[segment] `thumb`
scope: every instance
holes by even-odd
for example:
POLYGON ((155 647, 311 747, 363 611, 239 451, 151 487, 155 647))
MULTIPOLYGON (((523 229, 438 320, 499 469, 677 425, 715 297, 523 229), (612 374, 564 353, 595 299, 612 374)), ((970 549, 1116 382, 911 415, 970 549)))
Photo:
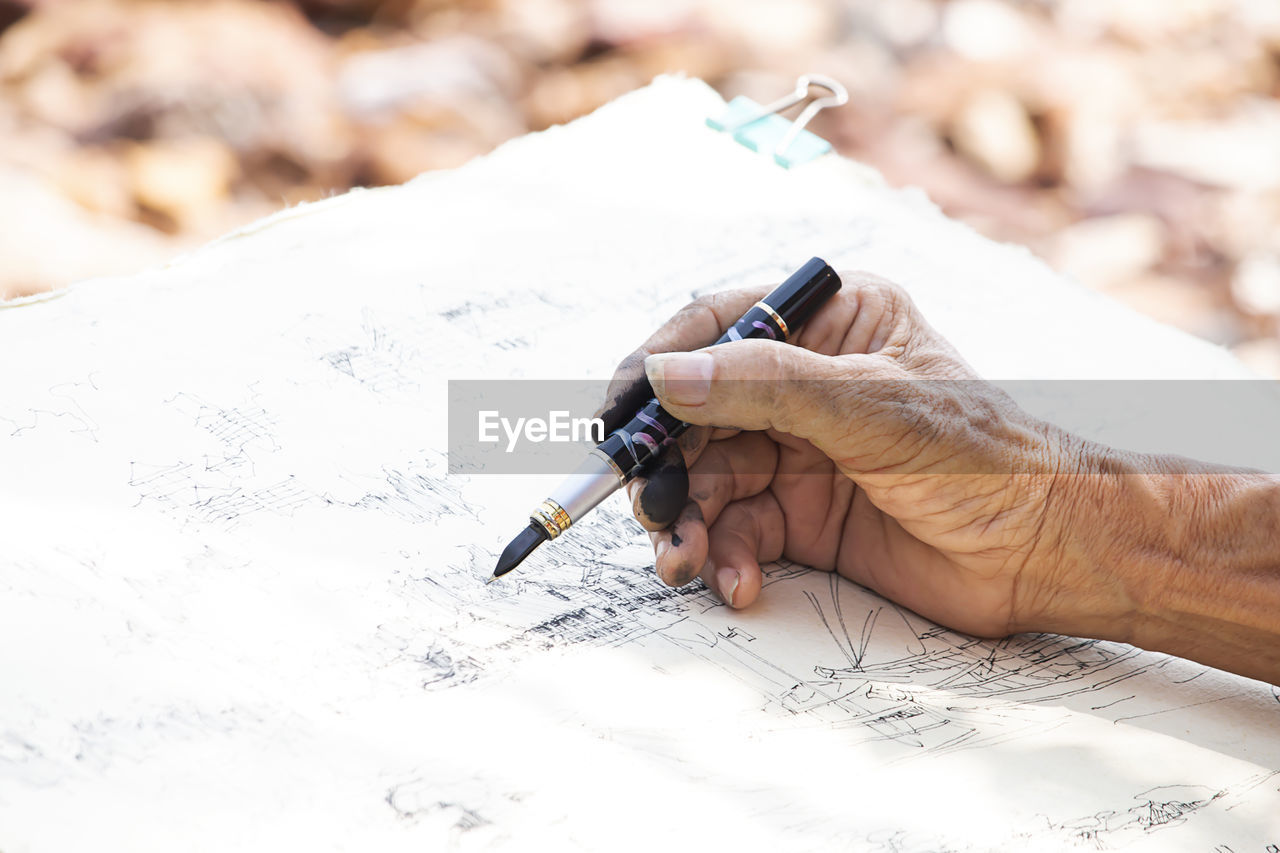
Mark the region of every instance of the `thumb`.
POLYGON ((653 354, 644 360, 646 372, 658 398, 666 410, 682 420, 696 424, 748 430, 773 429, 807 439, 825 450, 849 433, 849 418, 858 414, 850 408, 847 391, 853 379, 879 373, 881 358, 868 355, 829 357, 798 347, 771 341, 747 340, 727 343, 694 352, 653 354))

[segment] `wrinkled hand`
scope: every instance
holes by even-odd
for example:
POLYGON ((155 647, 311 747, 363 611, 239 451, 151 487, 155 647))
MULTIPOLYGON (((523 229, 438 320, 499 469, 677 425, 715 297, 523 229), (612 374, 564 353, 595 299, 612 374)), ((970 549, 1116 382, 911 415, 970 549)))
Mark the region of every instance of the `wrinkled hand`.
POLYGON ((761 594, 761 563, 785 558, 847 577, 940 623, 978 635, 994 636, 1061 623, 1057 609, 1082 606, 1082 596, 1064 596, 1065 530, 1077 497, 1062 493, 1079 459, 1079 440, 1023 412, 1007 395, 982 380, 928 324, 902 289, 866 273, 841 273, 844 289, 787 343, 751 339, 702 350, 769 290, 765 288, 731 291, 698 300, 681 311, 621 364, 610 391, 605 424, 611 430, 653 392, 670 413, 694 424, 645 477, 630 484, 633 509, 655 544, 657 573, 669 585, 687 584, 697 576, 735 608, 747 607, 761 594))

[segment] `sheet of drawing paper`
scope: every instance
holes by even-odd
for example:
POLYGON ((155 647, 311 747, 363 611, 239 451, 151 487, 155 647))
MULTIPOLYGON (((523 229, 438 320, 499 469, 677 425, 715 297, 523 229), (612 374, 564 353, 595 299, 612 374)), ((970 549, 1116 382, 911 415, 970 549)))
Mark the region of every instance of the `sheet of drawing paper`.
MULTIPOLYGON (((447 474, 447 379, 609 377, 615 363, 696 292, 778 280, 811 255, 899 280, 978 371, 1000 380, 1244 377, 1229 355, 1079 289, 1018 248, 995 245, 941 215, 920 193, 887 188, 873 172, 832 155, 788 171, 704 126, 723 101, 701 82, 664 78, 574 124, 518 140, 462 169, 287 211, 154 271, 0 309, 0 680, 0 851, 654 849, 938 851, 1095 849, 1265 851, 1280 845, 1280 693, 1273 687, 1125 645, 1039 634, 985 642, 940 627, 849 582, 787 563, 770 567, 758 606, 732 613, 699 584, 669 590, 655 578, 648 541, 618 495, 502 582, 484 585, 499 552, 555 478, 447 474)), ((1095 436, 1277 470, 1228 414, 1209 437, 1153 428, 1144 406, 1079 407, 1063 392, 1026 393, 1028 407, 1095 436)))

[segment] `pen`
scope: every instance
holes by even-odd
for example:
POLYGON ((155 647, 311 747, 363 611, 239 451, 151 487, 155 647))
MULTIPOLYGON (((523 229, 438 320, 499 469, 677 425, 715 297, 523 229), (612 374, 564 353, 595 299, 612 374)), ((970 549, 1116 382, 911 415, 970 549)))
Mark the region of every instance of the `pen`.
MULTIPOLYGON (((652 398, 627 423, 590 451, 583 463, 531 512, 529 525, 503 550, 489 583, 514 569, 544 542, 556 538, 614 492, 636 477, 657 454, 690 426, 669 414, 652 398)), ((766 338, 785 342, 842 286, 838 275, 821 258, 812 258, 765 298, 754 305, 717 340, 714 345, 750 338, 766 338)))

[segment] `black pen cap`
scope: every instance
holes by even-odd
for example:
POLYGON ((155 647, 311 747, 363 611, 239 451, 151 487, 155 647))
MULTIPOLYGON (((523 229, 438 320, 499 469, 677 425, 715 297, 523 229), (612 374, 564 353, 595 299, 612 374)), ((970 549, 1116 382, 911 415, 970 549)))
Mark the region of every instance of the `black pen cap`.
POLYGON ((798 329, 841 288, 842 284, 838 274, 821 258, 815 257, 807 262, 765 298, 765 302, 782 318, 789 330, 798 329))

